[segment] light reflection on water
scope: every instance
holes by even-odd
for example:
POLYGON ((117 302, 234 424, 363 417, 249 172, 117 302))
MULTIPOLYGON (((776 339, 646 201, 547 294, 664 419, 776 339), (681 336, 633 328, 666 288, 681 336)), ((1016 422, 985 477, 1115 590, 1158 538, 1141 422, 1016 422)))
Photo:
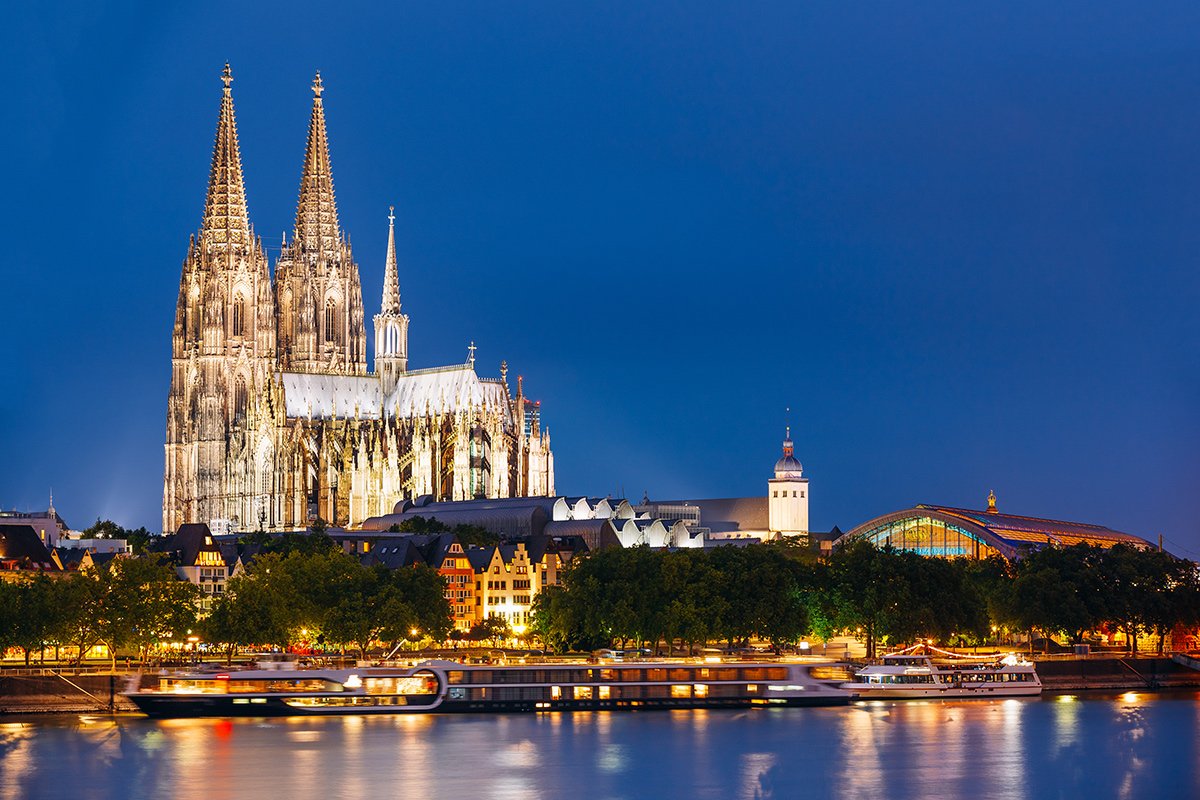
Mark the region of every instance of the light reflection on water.
POLYGON ((838 708, 516 715, 295 718, 283 720, 196 720, 155 722, 143 719, 69 716, 0 720, 0 799, 169 797, 184 800, 236 797, 300 800, 345 797, 484 798, 533 800, 660 797, 715 798, 944 798, 1087 797, 1091 798, 1200 797, 1200 695, 1175 693, 994 701, 874 703, 838 708))

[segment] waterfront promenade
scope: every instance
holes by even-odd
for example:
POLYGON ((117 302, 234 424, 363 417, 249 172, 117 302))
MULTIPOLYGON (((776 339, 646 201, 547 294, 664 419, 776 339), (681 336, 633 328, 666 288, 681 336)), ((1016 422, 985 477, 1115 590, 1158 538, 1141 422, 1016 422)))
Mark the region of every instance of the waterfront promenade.
MULTIPOLYGON (((83 712, 135 712, 136 708, 119 693, 134 679, 144 686, 158 678, 158 669, 111 672, 96 667, 79 670, 38 667, 26 668, 9 667, 0 669, 0 714, 25 714, 83 712)), ((1038 673, 1047 692, 1088 691, 1152 691, 1200 688, 1200 672, 1192 659, 1163 657, 1119 657, 1108 654, 1086 657, 1051 657, 1036 661, 1038 673)), ((445 657, 445 654, 428 654, 428 657, 445 657)))

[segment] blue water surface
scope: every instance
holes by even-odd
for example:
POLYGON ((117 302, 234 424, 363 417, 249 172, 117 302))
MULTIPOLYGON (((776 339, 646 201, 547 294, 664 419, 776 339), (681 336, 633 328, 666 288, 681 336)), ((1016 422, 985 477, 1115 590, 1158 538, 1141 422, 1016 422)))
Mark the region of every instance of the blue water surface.
POLYGON ((132 716, 10 717, 0 720, 0 798, 131 798, 324 800, 328 798, 391 798, 551 800, 557 798, 889 798, 1200 798, 1200 694, 1129 694, 1098 697, 1052 695, 1030 700, 895 702, 833 708, 513 715, 471 715, 154 721, 132 716))

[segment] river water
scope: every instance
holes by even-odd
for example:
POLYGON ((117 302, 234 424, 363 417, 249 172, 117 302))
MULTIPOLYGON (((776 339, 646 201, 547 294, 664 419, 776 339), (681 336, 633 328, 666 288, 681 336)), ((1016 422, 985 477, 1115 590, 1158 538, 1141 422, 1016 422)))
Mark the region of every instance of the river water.
POLYGON ((1132 694, 1102 696, 1050 696, 1029 700, 895 702, 824 708, 507 715, 473 715, 157 721, 131 716, 55 716, 0 719, 0 798, 178 798, 182 800, 251 797, 285 800, 368 798, 579 800, 586 798, 963 798, 1200 798, 1200 693, 1132 694))

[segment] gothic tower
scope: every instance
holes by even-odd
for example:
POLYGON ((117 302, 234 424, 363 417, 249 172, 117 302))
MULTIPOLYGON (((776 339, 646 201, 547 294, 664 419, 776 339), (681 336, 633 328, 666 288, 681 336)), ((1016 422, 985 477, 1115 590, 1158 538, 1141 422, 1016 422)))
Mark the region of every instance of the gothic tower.
POLYGON ((366 375, 366 354, 363 305, 359 273, 350 248, 339 228, 330 163, 320 76, 318 72, 312 86, 314 98, 299 195, 293 241, 285 244, 276 266, 275 299, 278 309, 278 335, 282 368, 286 371, 351 375, 366 375))
POLYGON ((261 414, 259 403, 268 395, 275 362, 275 310, 268 265, 260 239, 256 237, 249 222, 231 89, 232 75, 227 63, 221 79, 224 83, 204 213, 199 232, 191 237, 181 276, 172 341, 172 376, 168 404, 165 458, 163 529, 174 530, 184 522, 252 515, 249 507, 230 503, 230 484, 238 485, 241 498, 252 504, 254 476, 248 470, 270 474, 271 464, 250 464, 248 434, 261 414))
POLYGON ((381 380, 383 395, 388 397, 396 385, 398 377, 407 371, 408 316, 401 313, 401 308, 394 234, 394 207, 389 207, 389 228, 381 310, 374 318, 375 342, 375 373, 381 380))

